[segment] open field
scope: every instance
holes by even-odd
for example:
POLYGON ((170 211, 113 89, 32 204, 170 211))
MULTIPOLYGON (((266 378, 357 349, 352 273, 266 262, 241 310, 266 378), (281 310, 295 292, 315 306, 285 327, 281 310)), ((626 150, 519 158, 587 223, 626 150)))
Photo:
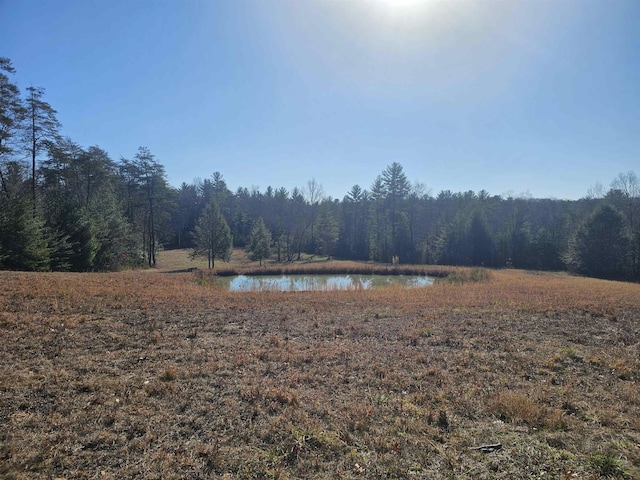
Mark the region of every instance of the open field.
POLYGON ((455 478, 459 479, 536 478, 640 478, 640 285, 565 276, 493 270, 483 282, 438 283, 421 289, 389 288, 377 291, 227 293, 193 273, 127 272, 112 274, 0 273, 0 479, 101 478, 455 478), (476 449, 499 442, 501 450, 476 449))
POLYGON ((264 260, 261 266, 259 262, 249 260, 243 249, 234 248, 229 262, 216 260, 214 269, 207 270, 207 261, 200 258, 193 260, 189 257, 190 249, 180 249, 164 251, 159 256, 157 266, 149 270, 170 273, 180 273, 198 269, 202 271, 198 274, 203 278, 209 278, 213 275, 226 276, 242 274, 251 275, 307 274, 331 274, 336 273, 359 274, 414 274, 441 277, 453 271, 463 272, 463 270, 450 267, 417 265, 395 265, 366 262, 335 260, 328 261, 327 256, 318 256, 303 254, 301 260, 288 263, 279 262, 275 261, 275 256, 268 260, 264 260))

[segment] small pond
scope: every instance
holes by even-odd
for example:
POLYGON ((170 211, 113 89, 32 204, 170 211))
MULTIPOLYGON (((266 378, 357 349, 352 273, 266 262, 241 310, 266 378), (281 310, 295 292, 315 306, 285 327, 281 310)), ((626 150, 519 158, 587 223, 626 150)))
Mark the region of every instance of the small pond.
POLYGON ((434 279, 426 276, 406 276, 364 275, 333 274, 329 275, 280 275, 250 276, 240 275, 222 280, 228 285, 229 291, 236 292, 267 291, 322 291, 345 290, 366 290, 392 284, 402 285, 408 287, 419 287, 433 284, 434 279))

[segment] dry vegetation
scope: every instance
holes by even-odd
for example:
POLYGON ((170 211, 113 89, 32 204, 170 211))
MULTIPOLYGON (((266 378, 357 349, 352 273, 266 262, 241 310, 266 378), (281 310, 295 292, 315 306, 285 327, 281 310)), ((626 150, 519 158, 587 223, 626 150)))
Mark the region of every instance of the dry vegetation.
MULTIPOLYGON (((511 270, 490 272, 481 282, 445 282, 419 289, 390 288, 374 291, 230 294, 208 282, 199 282, 195 273, 129 272, 113 274, 37 274, 0 272, 0 368, 0 478, 455 478, 459 479, 534 478, 640 478, 640 330, 640 285, 511 270), (501 449, 474 449, 499 442, 501 449)), ((472 278, 459 269, 458 279, 472 278)))
POLYGON ((207 261, 200 259, 190 259, 188 249, 180 249, 163 252, 162 257, 156 268, 149 271, 158 271, 170 273, 180 273, 199 270, 197 274, 199 279, 206 279, 211 280, 214 276, 253 275, 308 274, 352 274, 409 275, 426 275, 436 277, 445 277, 452 271, 464 272, 464 269, 453 269, 449 267, 417 265, 395 265, 366 262, 331 260, 327 257, 304 254, 301 260, 289 263, 281 263, 272 259, 259 266, 258 262, 248 260, 245 253, 242 249, 237 248, 233 250, 230 262, 215 260, 216 268, 211 270, 207 269, 207 261))

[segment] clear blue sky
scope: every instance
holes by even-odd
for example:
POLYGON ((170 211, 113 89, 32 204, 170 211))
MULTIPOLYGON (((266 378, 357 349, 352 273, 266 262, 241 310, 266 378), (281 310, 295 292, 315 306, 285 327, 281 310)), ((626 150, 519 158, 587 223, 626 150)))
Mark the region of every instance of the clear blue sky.
POLYGON ((393 160, 402 164, 410 180, 425 183, 433 193, 484 189, 494 194, 529 192, 534 197, 581 198, 596 181, 608 185, 620 172, 640 171, 640 1, 636 0, 454 0, 450 1, 372 0, 0 0, 0 56, 10 57, 18 73, 12 79, 22 88, 32 85, 46 88, 46 99, 58 112, 64 133, 83 146, 100 145, 115 159, 134 156, 138 146, 147 146, 163 165, 173 187, 221 171, 232 191, 241 186, 300 188, 314 177, 332 197, 342 198, 354 183, 369 188, 376 176, 393 160))

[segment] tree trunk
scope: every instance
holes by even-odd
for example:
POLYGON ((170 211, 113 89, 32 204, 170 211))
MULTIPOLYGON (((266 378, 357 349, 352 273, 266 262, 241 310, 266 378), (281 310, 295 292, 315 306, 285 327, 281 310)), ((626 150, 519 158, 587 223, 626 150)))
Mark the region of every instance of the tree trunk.
POLYGON ((31 150, 32 164, 32 174, 31 185, 33 216, 36 217, 36 164, 37 142, 36 132, 35 117, 35 111, 32 111, 32 146, 31 150))

